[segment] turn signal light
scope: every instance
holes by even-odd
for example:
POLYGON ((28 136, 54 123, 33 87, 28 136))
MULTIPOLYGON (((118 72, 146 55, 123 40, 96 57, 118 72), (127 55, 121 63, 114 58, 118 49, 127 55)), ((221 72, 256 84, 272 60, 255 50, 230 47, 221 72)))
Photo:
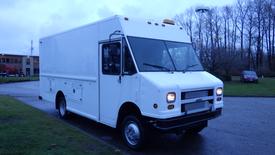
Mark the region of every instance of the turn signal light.
POLYGON ((174 105, 173 104, 169 104, 171 105, 168 105, 167 109, 168 107, 168 110, 170 110, 174 109, 174 105))

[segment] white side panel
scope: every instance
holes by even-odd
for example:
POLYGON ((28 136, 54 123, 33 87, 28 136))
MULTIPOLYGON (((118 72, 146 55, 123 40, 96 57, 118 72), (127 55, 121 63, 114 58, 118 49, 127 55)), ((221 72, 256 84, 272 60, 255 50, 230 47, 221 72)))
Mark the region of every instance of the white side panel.
POLYGON ((63 92, 66 98, 67 106, 68 110, 72 111, 89 118, 98 121, 99 116, 98 107, 99 109, 98 74, 98 25, 90 25, 85 27, 84 27, 42 39, 40 45, 40 66, 41 70, 40 75, 41 78, 40 83, 40 93, 43 99, 53 102, 55 102, 56 93, 59 91, 63 92))
POLYGON ((55 102, 55 92, 52 91, 53 81, 54 79, 50 77, 44 77, 40 76, 40 96, 44 97, 42 98, 44 99, 51 102, 55 102))
POLYGON ((40 53, 41 59, 41 71, 42 75, 45 74, 64 75, 68 76, 89 77, 97 77, 98 65, 98 29, 96 25, 91 25, 91 26, 78 29, 52 37, 43 39, 40 45, 41 49, 40 53))

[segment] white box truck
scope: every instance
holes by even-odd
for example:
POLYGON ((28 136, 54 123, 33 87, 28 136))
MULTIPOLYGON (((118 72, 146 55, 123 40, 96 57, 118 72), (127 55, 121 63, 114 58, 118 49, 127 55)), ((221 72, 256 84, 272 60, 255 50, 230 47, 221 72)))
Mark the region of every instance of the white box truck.
POLYGON ((121 130, 123 139, 130 148, 137 149, 141 147, 145 140, 149 131, 174 132, 198 133, 207 126, 209 120, 221 115, 223 104, 223 82, 204 70, 183 28, 176 26, 170 19, 162 22, 142 21, 120 16, 116 16, 68 31, 40 39, 40 98, 54 103, 62 119, 70 112, 83 116, 90 119, 121 130))

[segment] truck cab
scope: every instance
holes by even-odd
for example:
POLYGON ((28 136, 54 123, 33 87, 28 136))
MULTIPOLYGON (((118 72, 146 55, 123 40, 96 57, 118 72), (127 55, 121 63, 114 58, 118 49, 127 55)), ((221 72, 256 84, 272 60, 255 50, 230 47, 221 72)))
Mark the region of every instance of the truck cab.
MULTIPOLYGON (((117 125, 121 125, 123 136, 129 147, 138 147, 138 137, 144 129, 162 132, 180 132, 185 129, 188 132, 198 132, 207 126, 207 121, 220 115, 222 110, 223 102, 222 97, 223 83, 215 77, 204 70, 191 44, 191 43, 178 42, 148 38, 134 37, 129 36, 127 39, 123 37, 117 42, 107 43, 102 46, 102 69, 101 81, 106 89, 115 88, 110 90, 102 90, 101 95, 105 96, 108 91, 108 97, 103 97, 103 102, 110 103, 116 100, 120 103, 128 103, 129 107, 133 111, 118 117, 117 125), (106 46, 109 46, 110 50, 106 50, 106 46)), ((101 114, 106 113, 106 118, 116 106, 110 108, 111 105, 106 106, 106 111, 101 114)), ((109 117, 115 119, 115 115, 109 117)))

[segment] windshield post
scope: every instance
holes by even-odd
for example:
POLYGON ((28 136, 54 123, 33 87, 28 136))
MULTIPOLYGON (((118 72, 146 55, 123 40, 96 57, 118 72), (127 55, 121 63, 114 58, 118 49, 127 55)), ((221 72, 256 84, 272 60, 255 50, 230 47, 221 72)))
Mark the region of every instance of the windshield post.
POLYGON ((133 53, 133 50, 129 41, 128 37, 124 36, 124 40, 126 45, 128 46, 130 54, 132 58, 134 65, 134 66, 136 70, 136 72, 139 72, 139 70, 136 59, 133 53))
POLYGON ((166 49, 167 47, 167 52, 169 56, 172 61, 172 63, 174 67, 175 70, 177 70, 176 66, 173 59, 172 58, 172 57, 166 43, 165 44, 166 49))

